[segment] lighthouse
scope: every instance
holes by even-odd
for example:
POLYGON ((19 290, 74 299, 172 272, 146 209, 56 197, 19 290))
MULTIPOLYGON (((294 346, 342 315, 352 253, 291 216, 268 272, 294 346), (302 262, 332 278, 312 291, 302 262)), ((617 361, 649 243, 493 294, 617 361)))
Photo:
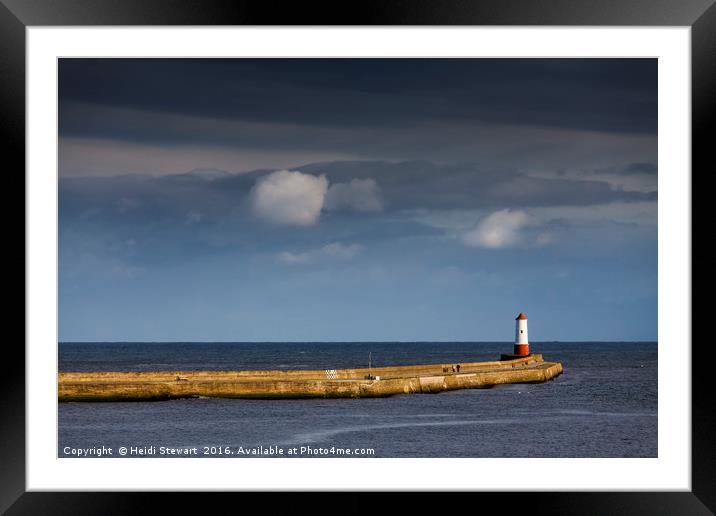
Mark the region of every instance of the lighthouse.
POLYGON ((514 355, 519 356, 525 356, 529 355, 529 350, 528 333, 527 322, 528 320, 524 313, 520 312, 516 319, 515 334, 514 355))

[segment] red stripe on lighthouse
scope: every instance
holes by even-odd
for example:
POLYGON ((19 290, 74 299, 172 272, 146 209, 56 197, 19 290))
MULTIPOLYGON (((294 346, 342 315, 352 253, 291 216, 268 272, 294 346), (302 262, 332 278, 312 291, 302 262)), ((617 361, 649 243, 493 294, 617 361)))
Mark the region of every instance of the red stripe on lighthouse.
POLYGON ((522 356, 526 356, 529 355, 529 344, 515 344, 514 347, 514 355, 522 356))

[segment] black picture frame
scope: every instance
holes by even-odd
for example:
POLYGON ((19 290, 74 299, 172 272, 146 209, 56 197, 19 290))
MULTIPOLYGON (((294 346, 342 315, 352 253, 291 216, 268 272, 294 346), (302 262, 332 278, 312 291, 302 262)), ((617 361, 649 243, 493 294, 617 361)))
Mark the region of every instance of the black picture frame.
MULTIPOLYGON (((7 192, 26 191, 20 170, 25 170, 25 28, 33 26, 144 25, 456 25, 690 26, 692 38, 692 186, 695 169, 705 176, 711 135, 715 127, 714 106, 716 102, 716 7, 713 0, 497 0, 474 2, 463 0, 364 0, 360 2, 286 2, 279 5, 269 1, 167 0, 0 0, 0 129, 5 146, 5 179, 10 182, 7 192)), ((709 514, 716 510, 716 454, 713 442, 716 431, 708 361, 701 360, 711 343, 697 340, 692 341, 692 490, 688 492, 595 492, 473 493, 467 501, 464 495, 451 494, 451 501, 465 509, 467 504, 489 500, 502 504, 508 496, 511 509, 568 514, 709 514)), ((25 354, 19 338, 5 342, 6 367, 2 375, 0 462, 0 509, 8 514, 117 514, 146 512, 158 501, 163 512, 183 513, 192 509, 188 493, 42 493, 25 491, 25 354)), ((295 511, 303 504, 318 508, 321 503, 305 495, 287 497, 273 494, 270 499, 273 512, 295 511)), ((372 496, 352 493, 342 501, 342 512, 373 512, 372 496)), ((240 495, 242 507, 247 509, 255 503, 267 503, 248 493, 214 493, 213 497, 233 504, 240 495)), ((17 220, 17 212, 5 203, 6 220, 17 220)), ((23 252, 13 251, 11 262, 28 259, 23 252)), ((413 501, 424 506, 424 495, 412 494, 413 501)), ((706 191, 692 188, 692 206, 697 197, 706 191)), ((20 303, 13 299, 11 310, 20 311, 20 303)), ((19 314, 6 320, 21 319, 19 314)))

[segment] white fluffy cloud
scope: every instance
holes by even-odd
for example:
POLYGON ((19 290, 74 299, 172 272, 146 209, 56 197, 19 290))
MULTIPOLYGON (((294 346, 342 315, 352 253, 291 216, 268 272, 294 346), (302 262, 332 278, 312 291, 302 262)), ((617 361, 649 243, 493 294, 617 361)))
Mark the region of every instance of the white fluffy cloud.
POLYGON ((355 244, 346 245, 339 243, 331 243, 320 248, 300 253, 283 252, 279 253, 278 258, 281 262, 292 265, 295 264, 306 264, 326 260, 351 260, 356 254, 362 250, 362 246, 355 244))
POLYGON ((347 183, 335 183, 329 188, 326 199, 326 209, 332 210, 341 209, 350 209, 361 212, 375 212, 382 211, 383 207, 383 202, 379 186, 373 178, 366 179, 354 179, 347 183))
POLYGON ((462 239, 463 243, 470 247, 483 247, 491 249, 496 249, 523 244, 521 230, 530 225, 530 218, 525 212, 517 210, 513 211, 508 209, 504 209, 493 213, 485 217, 479 222, 475 228, 463 234, 462 239))
POLYGON ((328 181, 324 175, 316 176, 295 171, 281 170, 267 175, 257 180, 250 194, 252 211, 258 217, 273 223, 280 224, 303 226, 309 226, 315 224, 319 217, 323 207, 328 187, 328 181))

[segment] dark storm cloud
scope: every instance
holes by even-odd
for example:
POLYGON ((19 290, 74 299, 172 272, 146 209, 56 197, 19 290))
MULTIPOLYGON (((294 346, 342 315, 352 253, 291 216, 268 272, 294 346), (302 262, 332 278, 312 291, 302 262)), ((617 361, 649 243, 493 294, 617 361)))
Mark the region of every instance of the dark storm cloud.
MULTIPOLYGON (((507 169, 491 169, 472 164, 439 165, 425 161, 412 161, 400 163, 353 161, 309 164, 295 168, 305 174, 325 175, 331 185, 348 185, 355 180, 373 180, 384 204, 376 211, 361 212, 345 206, 334 209, 324 208, 316 225, 299 228, 265 223, 251 211, 251 189, 272 170, 256 170, 248 173, 232 174, 218 170, 198 170, 181 174, 154 176, 134 174, 108 177, 67 177, 59 180, 59 219, 63 269, 81 275, 83 268, 105 263, 103 273, 123 277, 140 277, 144 268, 228 255, 238 250, 244 259, 274 259, 282 253, 309 253, 335 243, 369 249, 382 243, 396 244, 404 239, 444 239, 446 234, 444 229, 415 217, 416 213, 463 210, 487 213, 508 208, 523 210, 551 207, 561 210, 574 206, 606 206, 617 201, 634 202, 655 200, 657 194, 613 190, 606 182, 569 180, 561 177, 547 179, 530 177, 507 169)), ((551 219, 539 231, 555 234, 563 228, 551 219)))
MULTIPOLYGON (((472 164, 439 165, 426 161, 412 161, 396 163, 385 162, 350 161, 312 164, 296 167, 298 171, 316 176, 325 175, 331 185, 359 180, 374 179, 388 211, 422 209, 496 209, 510 207, 581 206, 604 204, 617 201, 635 202, 656 200, 656 192, 645 193, 615 189, 603 181, 581 181, 562 178, 535 178, 507 169, 491 169, 472 164)), ((231 174, 220 171, 197 171, 189 173, 156 177, 136 175, 88 178, 65 178, 60 180, 60 208, 63 216, 79 217, 99 209, 107 216, 124 220, 151 221, 173 220, 185 223, 201 215, 210 220, 230 216, 245 217, 248 194, 258 179, 273 171, 257 170, 249 173, 231 174)))
POLYGON ((181 131, 148 126, 142 131, 114 124, 112 120, 85 120, 72 116, 72 104, 98 105, 157 113, 231 120, 346 128, 400 128, 435 122, 535 125, 578 130, 656 134, 657 64, 654 59, 195 59, 62 59, 59 67, 60 135, 136 139, 181 140, 181 131))
POLYGON ((509 169, 487 168, 468 163, 440 165, 425 161, 411 161, 398 163, 357 161, 307 165, 299 168, 303 172, 315 174, 325 174, 332 183, 349 181, 354 178, 363 179, 374 178, 382 191, 388 206, 399 209, 479 209, 521 206, 528 207, 592 205, 618 201, 635 201, 654 200, 656 194, 615 190, 608 183, 600 181, 581 181, 559 178, 535 178, 509 169))

